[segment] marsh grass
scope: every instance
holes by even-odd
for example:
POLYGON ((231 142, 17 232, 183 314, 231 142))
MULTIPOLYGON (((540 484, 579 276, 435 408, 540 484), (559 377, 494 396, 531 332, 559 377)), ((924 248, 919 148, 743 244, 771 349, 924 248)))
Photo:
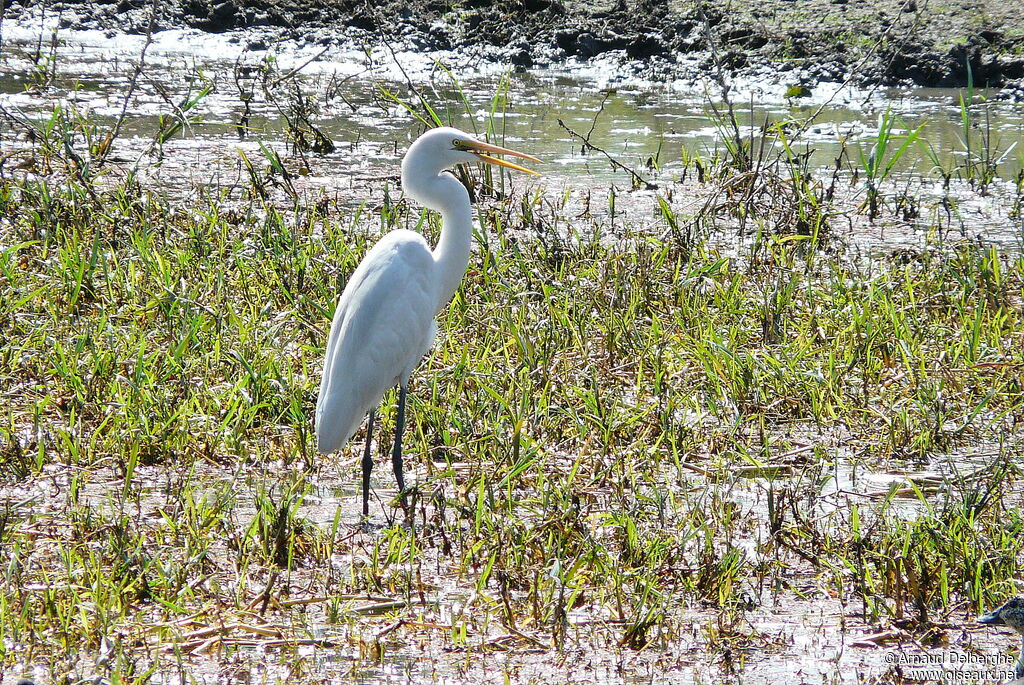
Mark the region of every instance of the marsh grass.
POLYGON ((885 182, 908 149, 918 139, 925 124, 901 134, 894 132, 894 126, 899 120, 888 107, 885 112, 879 115, 878 125, 869 150, 862 146, 859 150, 859 158, 866 185, 866 196, 865 204, 870 218, 873 222, 879 213, 880 192, 879 185, 885 182))
MULTIPOLYGON (((413 461, 414 528, 396 523, 368 535, 350 531, 355 509, 338 507, 325 527, 303 519, 304 499, 326 473, 355 482, 353 459, 318 460, 308 439, 324 333, 338 291, 382 224, 415 226, 421 219, 403 203, 355 214, 314 206, 287 215, 254 197, 227 213, 214 197, 192 208, 169 207, 134 184, 95 190, 7 179, 0 194, 5 217, 0 312, 6 428, 0 455, 9 487, 28 493, 51 472, 65 484, 44 507, 38 495, 7 500, 1 532, 8 563, 3 570, 5 663, 44 663, 55 678, 117 672, 123 682, 144 682, 153 669, 186 669, 196 634, 215 612, 258 617, 287 647, 309 639, 307 620, 281 602, 308 596, 388 597, 386 616, 448 626, 434 638, 461 650, 498 633, 559 650, 580 639, 581 625, 631 649, 661 648, 681 639, 692 606, 734 615, 771 598, 802 602, 784 579, 789 568, 823 572, 818 590, 865 603, 865 622, 912 619, 922 630, 958 607, 988 605, 1019 572, 1023 525, 1004 496, 1019 476, 1001 449, 996 473, 978 475, 986 496, 954 479, 918 497, 919 515, 896 514, 893 497, 813 513, 829 471, 786 486, 792 426, 808 426, 815 450, 793 458, 798 469, 824 458, 854 435, 862 469, 929 460, 1018 431, 1024 400, 1021 384, 1021 259, 974 245, 869 272, 829 253, 809 255, 803 242, 768 240, 757 260, 726 258, 699 240, 683 247, 669 235, 619 247, 580 233, 532 236, 531 195, 480 206, 479 218, 488 238, 440 325, 445 333, 415 379, 407 446, 413 461), (731 497, 743 464, 770 485, 769 510, 731 497), (470 598, 456 614, 445 608, 453 577, 470 598), (81 655, 107 651, 107 662, 82 666, 81 655), (177 663, 159 645, 185 644, 177 663), (259 474, 247 492, 242 472, 259 474)), ((374 625, 344 601, 323 614, 323 625, 374 625)), ((729 649, 727 633, 713 636, 709 649, 729 649)), ((246 642, 226 630, 220 648, 246 642)))
MULTIPOLYGON (((479 194, 477 248, 461 287, 440 317, 442 336, 413 378, 407 439, 412 516, 400 518, 386 473, 375 484, 374 518, 357 523, 355 453, 321 458, 309 437, 324 341, 338 292, 380 232, 407 226, 435 239, 441 226, 382 184, 379 200, 353 208, 287 191, 288 207, 272 203, 269 186, 290 184, 290 161, 262 146, 267 170, 245 160, 249 184, 239 189, 197 189, 190 203, 170 203, 130 174, 114 180, 89 173, 90 121, 61 111, 37 130, 38 174, 0 177, 1 474, 0 663, 63 683, 98 677, 125 683, 250 671, 271 682, 308 682, 431 654, 439 674, 481 672, 470 661, 508 651, 503 673, 512 682, 534 657, 556 662, 584 647, 609 666, 627 660, 649 670, 705 662, 697 677, 724 678, 787 648, 757 617, 781 605, 797 616, 828 611, 852 631, 896 625, 917 638, 943 630, 1011 592, 1024 552, 1018 461, 1024 405, 1024 257, 969 242, 898 258, 856 259, 825 239, 840 208, 783 126, 765 125, 781 152, 752 137, 744 164, 693 157, 689 171, 718 186, 693 216, 681 213, 667 192, 651 198, 656 230, 640 233, 615 223, 615 193, 609 193, 610 226, 574 216, 539 188, 516 187, 498 175, 479 194), (729 252, 707 238, 719 215, 744 216, 758 231, 751 247, 729 252), (893 475, 885 488, 864 485, 870 476, 893 475)), ((375 454, 386 449, 394 427, 388 394, 375 454)), ((876 140, 874 176, 881 181, 894 160, 876 140)), ((493 115, 485 133, 501 142, 493 115)), ((507 106, 500 88, 490 111, 507 106)))

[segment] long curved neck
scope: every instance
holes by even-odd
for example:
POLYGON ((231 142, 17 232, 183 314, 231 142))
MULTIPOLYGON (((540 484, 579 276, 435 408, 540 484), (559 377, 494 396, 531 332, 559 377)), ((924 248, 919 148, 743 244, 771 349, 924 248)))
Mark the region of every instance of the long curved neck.
POLYGON ((472 231, 472 215, 469 195, 465 187, 450 173, 445 172, 435 175, 414 173, 403 166, 403 187, 408 194, 429 208, 439 212, 443 221, 442 231, 433 255, 439 278, 437 310, 442 309, 450 300, 465 273, 470 255, 472 231))

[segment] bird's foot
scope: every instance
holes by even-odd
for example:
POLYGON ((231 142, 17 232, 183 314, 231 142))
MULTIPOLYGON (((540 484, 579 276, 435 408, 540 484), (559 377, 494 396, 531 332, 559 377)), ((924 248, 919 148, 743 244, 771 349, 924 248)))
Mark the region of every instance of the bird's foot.
POLYGON ((363 515, 359 519, 352 527, 357 533, 371 534, 375 533, 385 526, 382 525, 373 521, 369 515, 363 515))

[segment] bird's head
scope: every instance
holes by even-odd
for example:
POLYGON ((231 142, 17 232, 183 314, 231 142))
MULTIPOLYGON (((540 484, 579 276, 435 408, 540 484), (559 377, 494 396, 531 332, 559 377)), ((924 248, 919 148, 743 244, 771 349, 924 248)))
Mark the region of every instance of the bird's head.
POLYGON ((1012 598, 1000 607, 978 619, 980 623, 992 625, 1006 625, 1024 634, 1024 596, 1017 596, 1012 598))
POLYGON ((541 161, 533 156, 480 141, 471 135, 453 127, 439 127, 424 133, 410 147, 403 161, 403 176, 413 170, 416 174, 437 175, 442 171, 464 163, 481 162, 496 165, 531 174, 538 173, 524 167, 496 156, 501 155, 514 157, 535 162, 541 161))

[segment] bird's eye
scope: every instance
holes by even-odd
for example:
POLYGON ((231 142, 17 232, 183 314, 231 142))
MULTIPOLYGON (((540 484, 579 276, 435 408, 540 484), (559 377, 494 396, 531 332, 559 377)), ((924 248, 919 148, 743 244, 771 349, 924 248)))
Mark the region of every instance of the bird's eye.
POLYGON ((453 139, 452 143, 454 150, 465 151, 466 149, 465 141, 458 139, 453 139))

